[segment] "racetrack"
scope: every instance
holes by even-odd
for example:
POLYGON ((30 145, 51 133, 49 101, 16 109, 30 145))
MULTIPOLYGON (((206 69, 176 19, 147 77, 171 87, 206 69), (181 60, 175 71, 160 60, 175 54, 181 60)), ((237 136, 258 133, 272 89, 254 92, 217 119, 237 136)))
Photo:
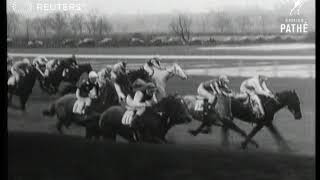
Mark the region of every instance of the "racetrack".
MULTIPOLYGON (((220 147, 220 131, 219 127, 214 127, 211 135, 199 135, 195 137, 188 134, 186 130, 197 127, 200 122, 193 122, 189 124, 177 126, 170 130, 167 137, 172 144, 158 151, 158 146, 150 146, 151 150, 147 152, 165 159, 172 159, 170 168, 165 168, 169 163, 160 162, 159 169, 154 170, 161 175, 157 179, 172 179, 177 178, 204 179, 201 173, 211 174, 210 178, 227 179, 241 178, 250 179, 314 179, 315 137, 315 80, 311 71, 315 64, 315 60, 302 59, 281 61, 276 59, 270 60, 250 60, 242 59, 243 67, 255 69, 262 66, 273 66, 275 62, 286 67, 297 66, 289 71, 295 72, 293 76, 274 77, 271 73, 270 88, 275 91, 295 89, 300 97, 302 114, 302 120, 296 121, 288 110, 283 110, 276 114, 274 123, 295 152, 291 155, 278 154, 276 145, 269 132, 265 128, 254 137, 261 146, 258 150, 250 146, 244 153, 239 149, 239 145, 242 140, 235 133, 230 132, 231 150, 220 147), (303 64, 311 68, 304 71, 298 71, 303 64), (230 167, 235 157, 240 163, 230 167), (164 151, 173 156, 159 156, 164 151), (199 161, 186 159, 200 156, 199 161), (207 159, 212 162, 212 169, 208 167, 207 159), (311 73, 302 78, 297 75, 311 73), (194 167, 189 163, 195 163, 194 167)), ((27 105, 27 112, 23 113, 10 108, 8 110, 8 132, 40 132, 52 134, 56 134, 55 125, 56 119, 41 116, 41 111, 56 97, 51 97, 40 91, 37 84, 27 105)), ((190 74, 189 79, 184 81, 176 78, 169 80, 168 87, 169 93, 194 94, 199 83, 212 77, 203 75, 208 74, 214 76, 223 72, 227 74, 233 73, 238 70, 239 60, 232 59, 215 61, 201 60, 179 60, 179 64, 190 74), (210 70, 196 75, 189 71, 202 71, 206 69, 210 70), (230 68, 228 72, 224 70, 230 68)), ((256 53, 260 56, 268 56, 280 54, 288 56, 314 56, 313 50, 287 50, 272 52, 255 51, 252 55, 256 53)), ((20 147, 19 142, 28 141, 24 137, 33 139, 37 142, 42 143, 46 141, 47 135, 37 134, 31 136, 20 134, 22 140, 12 138, 11 150, 20 147), (46 137, 39 141, 42 136, 46 137)), ((106 60, 100 59, 80 59, 80 62, 91 62, 96 70, 103 65, 118 61, 113 59, 106 60)), ((13 162, 11 172, 23 172, 23 163, 19 165, 19 162, 28 162, 28 157, 20 161, 12 156, 13 162)), ((245 78, 235 73, 230 79, 232 89, 239 91, 240 82, 245 78)), ((69 130, 65 130, 66 135, 84 136, 84 129, 72 126, 69 130)), ((57 50, 49 49, 45 50, 27 49, 20 53, 52 53, 57 50)), ((137 170, 143 175, 147 166, 152 166, 152 162, 146 159, 142 162, 148 164, 143 168, 125 172, 134 174, 137 170)), ((129 66, 136 67, 143 63, 146 59, 132 59, 128 61, 129 66)), ((253 129, 252 125, 235 120, 237 124, 247 132, 253 129)), ((262 68, 250 73, 246 68, 242 70, 247 76, 261 72, 262 68)), ((130 152, 130 163, 134 158, 136 163, 143 153, 136 156, 130 152)), ((81 146, 66 146, 67 151, 77 151, 81 146)), ((42 153, 46 155, 41 155, 36 162, 43 162, 39 159, 55 152, 42 153)), ((74 138, 61 137, 57 139, 66 139, 71 144, 74 138)), ((237 55, 237 51, 223 51, 224 55, 228 53, 237 55)), ((11 155, 25 155, 16 150, 11 155)), ((107 175, 113 168, 106 165, 110 170, 105 170, 107 175)), ((182 48, 175 54, 182 55, 189 55, 181 53, 182 48)), ((116 169, 121 174, 120 165, 116 165, 116 169)), ((85 165, 81 164, 78 168, 85 170, 85 165)), ((73 50, 64 49, 65 53, 71 53, 73 50)), ((49 169, 43 169, 44 172, 55 172, 49 169)), ((79 153, 75 158, 87 155, 79 153)), ((173 60, 163 61, 169 65, 173 60)), ((120 174, 108 177, 119 178, 120 174)), ((99 170, 103 162, 99 160, 99 170)), ((54 164, 44 166, 54 168, 54 164)), ((88 154, 99 150, 87 151, 88 154)), ((134 151, 143 151, 144 147, 134 151)), ((279 68, 284 74, 289 73, 279 68)), ((50 149, 40 146, 45 151, 50 149)), ((57 145, 50 144, 51 149, 57 145)), ((9 50, 9 52, 17 52, 17 50, 9 50)), ((249 51, 245 51, 244 55, 248 55, 249 51)), ((91 169, 92 174, 97 171, 91 169)), ((152 173, 145 176, 152 177, 152 173)), ((62 152, 64 147, 59 147, 62 152)), ((105 52, 111 52, 107 48, 105 52)), ((125 50, 122 54, 128 54, 125 50)), ((130 164, 124 167, 130 168, 130 164)), ((160 48, 159 52, 165 51, 160 48)), ((36 143, 33 148, 37 149, 36 143)), ((72 176, 65 175, 63 178, 72 176)), ((80 141, 75 138, 75 142, 80 141)), ((117 145, 112 145, 117 149, 117 145)), ((73 168, 78 167, 74 164, 73 168)), ((144 50, 150 52, 150 49, 144 50)), ((34 152, 30 150, 26 152, 34 152)))

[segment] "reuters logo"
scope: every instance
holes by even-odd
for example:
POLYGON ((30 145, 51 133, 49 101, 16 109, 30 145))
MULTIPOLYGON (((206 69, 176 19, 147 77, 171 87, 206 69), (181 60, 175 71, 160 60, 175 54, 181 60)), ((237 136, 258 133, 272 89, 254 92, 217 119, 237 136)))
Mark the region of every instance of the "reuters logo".
POLYGON ((9 3, 9 7, 11 7, 11 8, 15 13, 23 15, 27 15, 32 12, 33 8, 32 3, 27 0, 10 0, 9 3))

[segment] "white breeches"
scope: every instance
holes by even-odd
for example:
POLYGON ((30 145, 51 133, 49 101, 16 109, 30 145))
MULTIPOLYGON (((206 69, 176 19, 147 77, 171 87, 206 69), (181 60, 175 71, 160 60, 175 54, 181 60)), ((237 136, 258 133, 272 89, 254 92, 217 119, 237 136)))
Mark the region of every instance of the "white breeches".
POLYGON ((197 92, 199 96, 200 94, 200 96, 205 98, 209 100, 208 101, 209 103, 213 103, 215 99, 215 95, 214 94, 209 92, 205 89, 204 89, 202 84, 198 87, 197 92))

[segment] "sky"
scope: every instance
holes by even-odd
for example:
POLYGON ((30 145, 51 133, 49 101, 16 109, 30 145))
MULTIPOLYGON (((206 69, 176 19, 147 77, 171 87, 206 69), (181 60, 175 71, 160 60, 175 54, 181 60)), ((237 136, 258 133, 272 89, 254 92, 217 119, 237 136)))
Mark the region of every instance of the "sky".
MULTIPOLYGON (((10 10, 14 9, 14 10, 26 13, 29 15, 41 14, 45 14, 52 11, 52 9, 59 9, 58 4, 62 4, 73 5, 81 8, 74 10, 75 9, 69 10, 75 12, 80 11, 85 13, 91 11, 98 12, 109 15, 116 14, 155 14, 172 13, 181 12, 196 13, 207 12, 213 10, 223 10, 233 8, 237 8, 258 7, 264 9, 273 9, 277 5, 281 4, 282 1, 294 1, 292 0, 7 0, 7 9, 10 10), (42 9, 45 3, 46 4, 51 6, 51 10, 37 10, 36 7, 38 4, 42 5, 42 9)), ((306 0, 309 1, 315 1, 313 0, 306 0)))

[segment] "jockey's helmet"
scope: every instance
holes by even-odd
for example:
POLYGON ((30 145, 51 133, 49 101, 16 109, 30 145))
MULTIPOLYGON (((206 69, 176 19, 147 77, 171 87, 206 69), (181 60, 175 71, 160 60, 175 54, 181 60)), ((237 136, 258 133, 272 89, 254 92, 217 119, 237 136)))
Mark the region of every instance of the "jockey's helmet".
POLYGON ((94 82, 95 82, 95 81, 98 77, 97 73, 95 71, 91 71, 89 74, 89 79, 94 82))
POLYGON ((125 62, 120 62, 116 64, 115 64, 112 69, 115 73, 125 73, 125 64, 126 66, 125 62))
POLYGON ((8 65, 10 63, 12 63, 13 59, 13 57, 9 55, 7 57, 7 61, 8 65))
POLYGON ((261 80, 263 82, 268 80, 268 77, 264 75, 259 75, 258 78, 259 76, 259 80, 261 80))
POLYGON ((30 64, 30 60, 28 58, 24 58, 22 61, 22 62, 30 64))
POLYGON ((221 83, 225 83, 228 84, 230 82, 227 76, 225 75, 220 75, 218 79, 221 83))
POLYGON ((159 68, 161 67, 160 61, 160 57, 155 57, 151 58, 150 61, 149 59, 147 63, 149 66, 153 66, 159 68))

